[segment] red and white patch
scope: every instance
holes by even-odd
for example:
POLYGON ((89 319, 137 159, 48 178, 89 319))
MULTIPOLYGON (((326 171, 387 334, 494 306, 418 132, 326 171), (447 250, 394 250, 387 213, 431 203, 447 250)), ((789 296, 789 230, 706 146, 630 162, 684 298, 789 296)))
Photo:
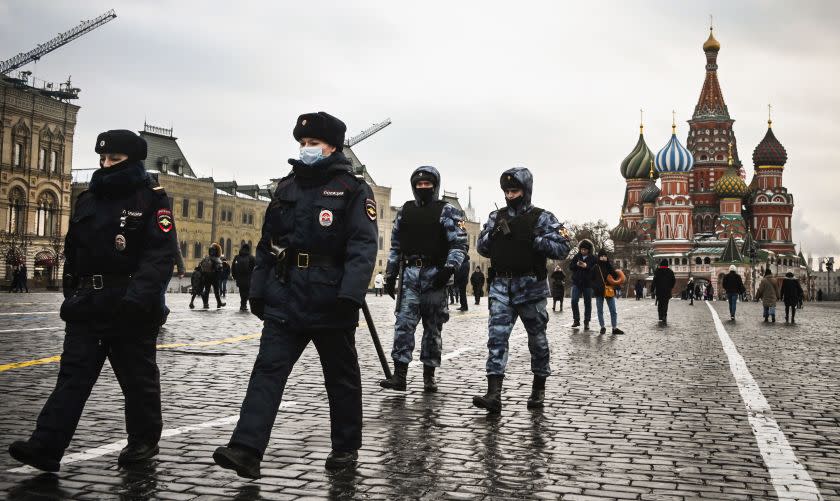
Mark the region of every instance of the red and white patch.
POLYGON ((365 213, 371 221, 376 221, 377 217, 377 211, 376 202, 371 199, 365 199, 365 213))
POLYGON ((167 233, 172 230, 173 226, 173 219, 171 210, 166 208, 162 208, 157 211, 156 216, 157 222, 159 229, 165 233, 167 233))
POLYGON ((332 225, 334 217, 333 212, 328 209, 323 209, 319 214, 319 224, 323 227, 328 227, 332 225))

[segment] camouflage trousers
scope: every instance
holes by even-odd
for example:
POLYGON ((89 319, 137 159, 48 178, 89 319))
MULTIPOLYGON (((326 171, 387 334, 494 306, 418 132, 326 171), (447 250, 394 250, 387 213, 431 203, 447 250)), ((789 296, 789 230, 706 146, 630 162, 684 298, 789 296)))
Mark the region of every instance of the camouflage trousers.
POLYGON ((421 343, 420 360, 425 366, 439 367, 441 363, 442 341, 442 325, 449 320, 445 288, 428 290, 420 293, 415 287, 407 286, 403 288, 400 307, 396 314, 396 318, 392 358, 395 362, 410 363, 415 345, 415 332, 418 324, 422 318, 423 332, 421 343))
POLYGON ((513 304, 509 298, 500 298, 493 296, 490 301, 489 335, 487 344, 489 353, 486 365, 487 375, 504 375, 509 353, 509 338, 517 318, 521 318, 528 335, 528 346, 531 356, 531 370, 535 376, 550 376, 550 368, 549 361, 550 355, 546 330, 548 319, 545 299, 519 304, 513 304))

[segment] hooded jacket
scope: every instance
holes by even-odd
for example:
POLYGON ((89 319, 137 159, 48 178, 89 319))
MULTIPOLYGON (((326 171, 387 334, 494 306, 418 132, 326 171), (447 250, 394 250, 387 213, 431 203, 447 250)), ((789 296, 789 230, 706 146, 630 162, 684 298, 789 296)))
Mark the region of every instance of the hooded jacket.
MULTIPOLYGON (((448 245, 444 266, 458 271, 469 249, 469 244, 464 222, 464 216, 462 212, 449 203, 444 203, 440 215, 440 224, 448 245)), ((401 243, 401 227, 403 207, 397 213, 392 229, 391 244, 386 269, 386 277, 396 277, 399 273, 401 260, 409 260, 420 256, 406 255, 402 252, 401 243)), ((430 290, 434 279, 440 269, 436 266, 426 266, 422 268, 411 267, 404 269, 403 283, 417 288, 421 291, 430 290)), ((433 202, 437 202, 439 198, 441 180, 440 174, 436 168, 431 166, 420 166, 412 174, 410 179, 415 179, 417 175, 422 173, 434 183, 433 202)), ((413 203, 419 206, 423 205, 412 181, 413 201, 406 202, 406 205, 413 203)))
POLYGON ((741 294, 746 291, 741 277, 736 271, 729 271, 724 277, 722 282, 722 286, 725 291, 729 294, 741 294))
MULTIPOLYGON (((569 252, 568 232, 550 211, 543 210, 539 216, 534 228, 532 249, 537 253, 549 259, 565 259, 569 252)), ((506 211, 506 216, 512 218, 534 210, 532 203, 533 177, 529 170, 523 167, 515 167, 505 171, 502 175, 511 175, 523 186, 523 201, 517 209, 507 207, 491 212, 479 236, 477 247, 479 254, 485 257, 491 257, 492 238, 497 226, 500 211, 506 211)), ((524 276, 509 278, 495 276, 490 285, 490 297, 495 299, 508 298, 515 304, 521 304, 542 299, 548 296, 548 285, 545 279, 540 280, 535 276, 524 276)))
POLYGON ((240 249, 238 254, 234 259, 231 268, 231 273, 239 288, 245 288, 250 287, 251 277, 256 264, 255 258, 250 254, 250 247, 248 244, 244 244, 240 249))
POLYGON ((676 283, 675 275, 671 269, 666 265, 660 265, 654 273, 654 276, 652 282, 652 287, 657 298, 670 298, 672 295, 672 290, 676 283))
POLYGON ((781 298, 786 306, 794 306, 798 304, 804 293, 799 280, 794 277, 787 277, 782 281, 780 300, 781 298))
POLYGON ((578 247, 580 249, 581 244, 585 245, 589 250, 588 254, 584 256, 580 250, 574 255, 568 267, 572 273, 572 284, 576 286, 580 289, 588 289, 593 288, 594 284, 595 274, 597 262, 597 258, 594 254, 594 245, 587 239, 583 239, 578 247), (577 264, 580 262, 586 263, 586 267, 582 267, 577 264))

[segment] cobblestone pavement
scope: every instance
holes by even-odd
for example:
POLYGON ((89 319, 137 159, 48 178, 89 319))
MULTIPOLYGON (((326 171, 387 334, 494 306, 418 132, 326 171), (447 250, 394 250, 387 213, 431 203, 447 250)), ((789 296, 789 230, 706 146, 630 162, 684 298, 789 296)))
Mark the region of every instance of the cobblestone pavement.
MULTIPOLYGON (((0 490, 8 499, 286 499, 309 498, 360 499, 658 499, 840 499, 840 342, 840 306, 810 303, 799 313, 796 326, 762 324, 758 304, 739 304, 739 320, 721 323, 745 363, 735 369, 715 327, 713 311, 728 320, 726 303, 672 302, 669 327, 658 327, 653 301, 619 300, 619 320, 627 334, 619 337, 570 329, 571 311, 550 314, 549 333, 553 374, 548 383, 546 408, 540 412, 525 409, 531 378, 524 330, 519 323, 513 332, 502 416, 493 419, 471 405, 471 396, 485 391, 486 303, 465 313, 455 312, 443 331, 445 360, 439 374, 440 393, 423 395, 420 366, 409 369, 409 391, 402 395, 378 387, 382 374, 366 329, 361 326, 357 334, 364 389, 364 441, 357 470, 328 475, 322 464, 329 450, 327 401, 317 355, 310 345, 292 375, 258 481, 244 481, 212 464, 211 452, 230 438, 258 346, 259 320, 230 308, 188 311, 188 295, 168 295, 173 312, 158 341, 163 393, 164 431, 160 455, 146 466, 125 470, 116 467, 116 455, 124 438, 122 397, 108 364, 89 401, 59 475, 39 474, 16 463, 4 452, 12 440, 28 437, 42 404, 55 383, 64 327, 56 314, 61 296, 43 293, 0 296, 0 490), (751 420, 769 417, 786 438, 799 469, 759 448, 764 431, 751 420), (770 408, 757 412, 755 394, 757 390, 770 408)), ((390 345, 394 318, 391 298, 367 297, 384 345, 390 345)))

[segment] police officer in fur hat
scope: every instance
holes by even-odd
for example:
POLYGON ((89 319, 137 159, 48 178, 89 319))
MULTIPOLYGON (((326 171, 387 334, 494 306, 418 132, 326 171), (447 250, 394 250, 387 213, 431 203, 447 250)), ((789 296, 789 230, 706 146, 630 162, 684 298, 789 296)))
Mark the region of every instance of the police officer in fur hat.
POLYGON ((300 146, 300 157, 289 161, 293 172, 280 180, 265 216, 262 235, 256 250, 256 265, 252 275, 249 301, 252 313, 264 321, 261 342, 237 425, 227 446, 219 447, 212 456, 217 464, 247 478, 259 478, 261 464, 290 372, 306 346, 313 341, 321 361, 330 408, 332 450, 326 461, 327 469, 340 469, 355 464, 362 441, 362 403, 360 372, 355 345, 355 333, 359 314, 373 270, 378 247, 377 208, 370 186, 353 174, 350 162, 342 152, 346 127, 342 121, 324 112, 300 115, 292 133, 300 146))
POLYGON ((156 338, 164 313, 161 295, 172 273, 178 248, 174 220, 166 193, 148 175, 143 166, 147 148, 145 140, 129 130, 111 130, 98 135, 95 151, 100 154, 100 169, 94 172, 87 190, 80 194, 75 204, 65 241, 64 294, 60 315, 66 323, 64 344, 56 386, 37 419, 36 427, 29 440, 12 443, 8 451, 18 461, 45 471, 58 471, 61 459, 74 434, 86 401, 107 357, 125 397, 125 419, 129 442, 117 458, 120 465, 142 461, 157 455, 162 426, 159 373, 156 361, 156 338))

